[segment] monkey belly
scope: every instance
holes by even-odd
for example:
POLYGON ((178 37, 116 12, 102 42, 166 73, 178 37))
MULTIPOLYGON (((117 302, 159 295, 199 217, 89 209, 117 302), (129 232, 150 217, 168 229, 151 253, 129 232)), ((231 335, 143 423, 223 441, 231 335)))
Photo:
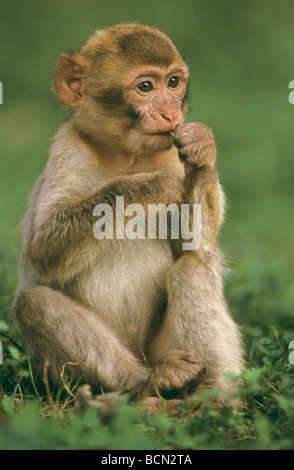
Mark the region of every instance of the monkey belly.
POLYGON ((165 281, 167 272, 174 260, 169 244, 166 240, 125 240, 104 240, 98 241, 101 245, 89 268, 70 286, 70 295, 89 307, 113 329, 124 342, 142 350, 151 326, 160 320, 166 305, 166 298, 165 281))

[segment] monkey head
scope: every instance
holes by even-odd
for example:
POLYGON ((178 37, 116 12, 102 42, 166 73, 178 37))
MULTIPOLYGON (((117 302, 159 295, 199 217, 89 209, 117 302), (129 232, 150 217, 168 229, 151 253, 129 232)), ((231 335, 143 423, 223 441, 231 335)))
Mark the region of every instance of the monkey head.
POLYGON ((183 122, 186 109, 187 88, 189 75, 187 67, 169 38, 159 31, 141 25, 120 25, 115 27, 96 32, 79 52, 68 55, 62 55, 55 76, 55 86, 60 99, 73 110, 71 119, 77 130, 96 143, 113 150, 117 149, 138 154, 143 153, 147 154, 170 149, 173 144, 172 133, 177 125, 183 122))

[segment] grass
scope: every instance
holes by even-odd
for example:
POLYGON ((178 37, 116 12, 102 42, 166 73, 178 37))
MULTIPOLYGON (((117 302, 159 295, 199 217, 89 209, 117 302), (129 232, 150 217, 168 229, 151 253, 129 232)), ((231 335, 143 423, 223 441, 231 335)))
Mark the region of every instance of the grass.
POLYGON ((293 24, 294 5, 283 0, 277 5, 266 0, 255 2, 200 0, 196 2, 181 2, 170 0, 167 15, 165 1, 149 0, 147 8, 142 8, 143 2, 110 0, 98 2, 94 0, 74 1, 71 9, 65 0, 45 2, 17 0, 0 4, 0 32, 4 35, 1 74, 4 100, 1 106, 1 150, 0 339, 3 345, 3 363, 0 367, 0 449, 294 449, 294 366, 289 361, 289 344, 294 338, 294 307, 293 274, 294 264, 293 187, 294 165, 293 105, 288 102, 288 84, 294 78, 293 61, 293 24), (170 35, 188 63, 192 74, 189 121, 200 121, 212 127, 216 137, 218 152, 218 169, 227 197, 226 220, 219 236, 229 269, 225 277, 226 295, 233 316, 240 326, 243 334, 248 364, 243 383, 236 391, 244 406, 236 413, 225 407, 217 412, 212 408, 213 396, 197 396, 182 404, 182 416, 168 417, 165 413, 146 419, 139 405, 131 405, 123 398, 118 408, 105 417, 101 416, 91 404, 83 410, 79 409, 77 395, 78 384, 71 383, 67 376, 60 390, 53 390, 43 381, 34 376, 21 334, 14 324, 12 306, 18 275, 17 270, 19 254, 19 225, 29 190, 44 166, 51 137, 66 117, 66 112, 57 105, 51 90, 54 65, 59 54, 71 48, 78 49, 94 29, 122 22, 136 20, 158 27, 170 35), (201 414, 192 412, 201 405, 201 414))

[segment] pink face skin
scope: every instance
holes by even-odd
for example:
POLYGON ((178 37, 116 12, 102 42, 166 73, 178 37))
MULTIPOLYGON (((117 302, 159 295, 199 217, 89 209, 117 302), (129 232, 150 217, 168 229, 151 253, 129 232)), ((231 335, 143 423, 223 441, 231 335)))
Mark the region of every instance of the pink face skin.
POLYGON ((183 122, 183 100, 186 94, 188 76, 187 71, 182 68, 172 68, 164 70, 161 68, 153 67, 151 68, 138 69, 132 75, 127 78, 125 86, 125 96, 126 100, 136 112, 139 118, 135 131, 147 147, 161 151, 170 149, 173 145, 173 138, 170 132, 174 132, 177 125, 183 122))

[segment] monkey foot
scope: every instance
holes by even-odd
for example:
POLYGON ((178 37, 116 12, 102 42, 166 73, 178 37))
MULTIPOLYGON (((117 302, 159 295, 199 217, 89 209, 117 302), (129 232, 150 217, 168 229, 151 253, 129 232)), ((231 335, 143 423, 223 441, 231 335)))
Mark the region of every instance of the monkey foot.
POLYGON ((147 385, 144 391, 144 396, 149 396, 158 393, 172 397, 180 394, 185 391, 195 390, 199 384, 203 381, 206 374, 206 370, 202 361, 193 353, 188 351, 174 350, 169 350, 154 367, 151 374, 147 385))
POLYGON ((121 405, 127 403, 127 396, 122 394, 121 392, 109 392, 102 394, 96 395, 92 394, 91 388, 89 384, 84 384, 78 388, 77 392, 77 398, 75 402, 75 409, 78 414, 83 414, 89 406, 94 407, 101 418, 113 415, 121 405))

